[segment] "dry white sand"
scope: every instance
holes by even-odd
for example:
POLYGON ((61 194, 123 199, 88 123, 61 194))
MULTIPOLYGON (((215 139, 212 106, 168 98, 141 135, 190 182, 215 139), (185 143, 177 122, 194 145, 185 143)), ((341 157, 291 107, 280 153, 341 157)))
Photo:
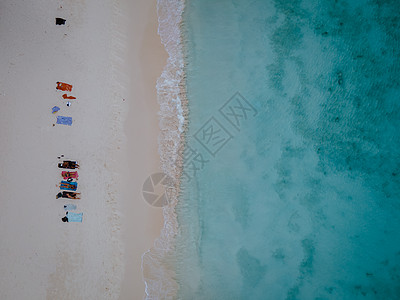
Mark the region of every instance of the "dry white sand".
POLYGON ((152 245, 162 226, 162 211, 151 207, 141 199, 141 186, 146 177, 159 169, 157 149, 158 122, 155 84, 166 58, 156 33, 155 1, 133 1, 125 0, 116 7, 109 1, 86 0, 34 1, 4 0, 0 2, 0 236, 0 299, 142 299, 144 291, 140 267, 140 255, 152 245), (82 200, 66 201, 55 198, 61 178, 56 159, 62 154, 81 163, 77 191, 82 193, 82 200), (63 223, 60 218, 64 215, 63 204, 75 203, 84 215, 83 223, 63 223), (77 97, 68 108, 55 87, 58 80, 74 85, 71 95, 77 97), (72 116, 73 126, 54 125, 57 115, 72 116), (54 17, 64 17, 67 21, 66 26, 56 26, 54 17), (56 105, 62 109, 55 115, 51 114, 51 108, 56 105))

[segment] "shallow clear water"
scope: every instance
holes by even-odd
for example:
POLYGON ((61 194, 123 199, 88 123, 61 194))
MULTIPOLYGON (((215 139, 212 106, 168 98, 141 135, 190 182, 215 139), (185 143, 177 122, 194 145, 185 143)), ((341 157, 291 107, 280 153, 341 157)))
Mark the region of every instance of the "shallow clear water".
POLYGON ((187 86, 190 113, 184 171, 183 193, 177 208, 180 230, 177 241, 177 280, 179 287, 179 299, 400 299, 400 129, 400 43, 400 3, 395 1, 286 1, 192 0, 186 2, 184 21, 187 86))

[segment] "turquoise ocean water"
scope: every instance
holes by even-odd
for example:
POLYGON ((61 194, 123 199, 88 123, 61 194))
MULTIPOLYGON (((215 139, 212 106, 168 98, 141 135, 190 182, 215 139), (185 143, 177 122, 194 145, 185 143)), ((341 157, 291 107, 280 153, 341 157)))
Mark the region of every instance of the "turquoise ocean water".
POLYGON ((176 280, 179 286, 178 299, 400 299, 400 12, 400 1, 290 1, 186 0, 183 28, 185 47, 187 96, 190 110, 184 170, 183 191, 176 209, 179 227, 176 243, 176 280))

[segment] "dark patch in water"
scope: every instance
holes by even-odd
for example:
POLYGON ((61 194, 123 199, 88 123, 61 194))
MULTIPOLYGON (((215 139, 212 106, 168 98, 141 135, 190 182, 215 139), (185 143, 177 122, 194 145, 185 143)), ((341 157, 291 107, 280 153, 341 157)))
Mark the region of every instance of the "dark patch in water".
POLYGON ((299 272, 300 274, 297 279, 297 284, 288 290, 286 298, 288 300, 292 300, 297 299, 300 289, 303 284, 305 278, 313 275, 314 267, 313 265, 315 253, 315 248, 314 241, 310 239, 303 239, 301 243, 303 250, 304 255, 299 267, 299 272))
POLYGON ((273 252, 272 257, 276 259, 277 260, 283 261, 285 258, 284 250, 283 248, 279 248, 277 249, 273 252))
POLYGON ((261 265, 259 260, 253 256, 251 256, 245 248, 241 248, 237 253, 236 257, 243 279, 245 287, 252 288, 256 286, 264 277, 266 273, 266 266, 261 265))
POLYGON ((235 218, 235 222, 236 220, 244 229, 247 227, 249 218, 249 210, 250 208, 249 197, 252 193, 249 193, 248 189, 242 185, 238 184, 236 189, 235 190, 235 197, 230 198, 235 201, 232 204, 232 210, 234 214, 235 218))

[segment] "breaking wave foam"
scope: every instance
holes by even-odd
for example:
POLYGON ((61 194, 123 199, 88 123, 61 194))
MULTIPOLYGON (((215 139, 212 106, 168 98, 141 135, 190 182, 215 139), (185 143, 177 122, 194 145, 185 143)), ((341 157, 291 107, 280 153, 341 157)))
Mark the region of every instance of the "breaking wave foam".
POLYGON ((146 288, 146 299, 173 299, 177 295, 178 285, 175 279, 175 272, 172 266, 174 258, 175 240, 178 229, 178 223, 175 208, 180 190, 180 179, 182 166, 181 153, 184 140, 184 134, 186 126, 187 104, 185 89, 184 57, 181 31, 182 15, 184 8, 184 0, 158 0, 157 5, 158 20, 159 24, 158 32, 168 54, 167 63, 156 85, 160 110, 159 114, 160 118, 159 152, 162 171, 174 180, 174 186, 167 191, 168 205, 163 207, 164 225, 160 236, 155 242, 153 247, 142 255, 142 273, 146 288))

